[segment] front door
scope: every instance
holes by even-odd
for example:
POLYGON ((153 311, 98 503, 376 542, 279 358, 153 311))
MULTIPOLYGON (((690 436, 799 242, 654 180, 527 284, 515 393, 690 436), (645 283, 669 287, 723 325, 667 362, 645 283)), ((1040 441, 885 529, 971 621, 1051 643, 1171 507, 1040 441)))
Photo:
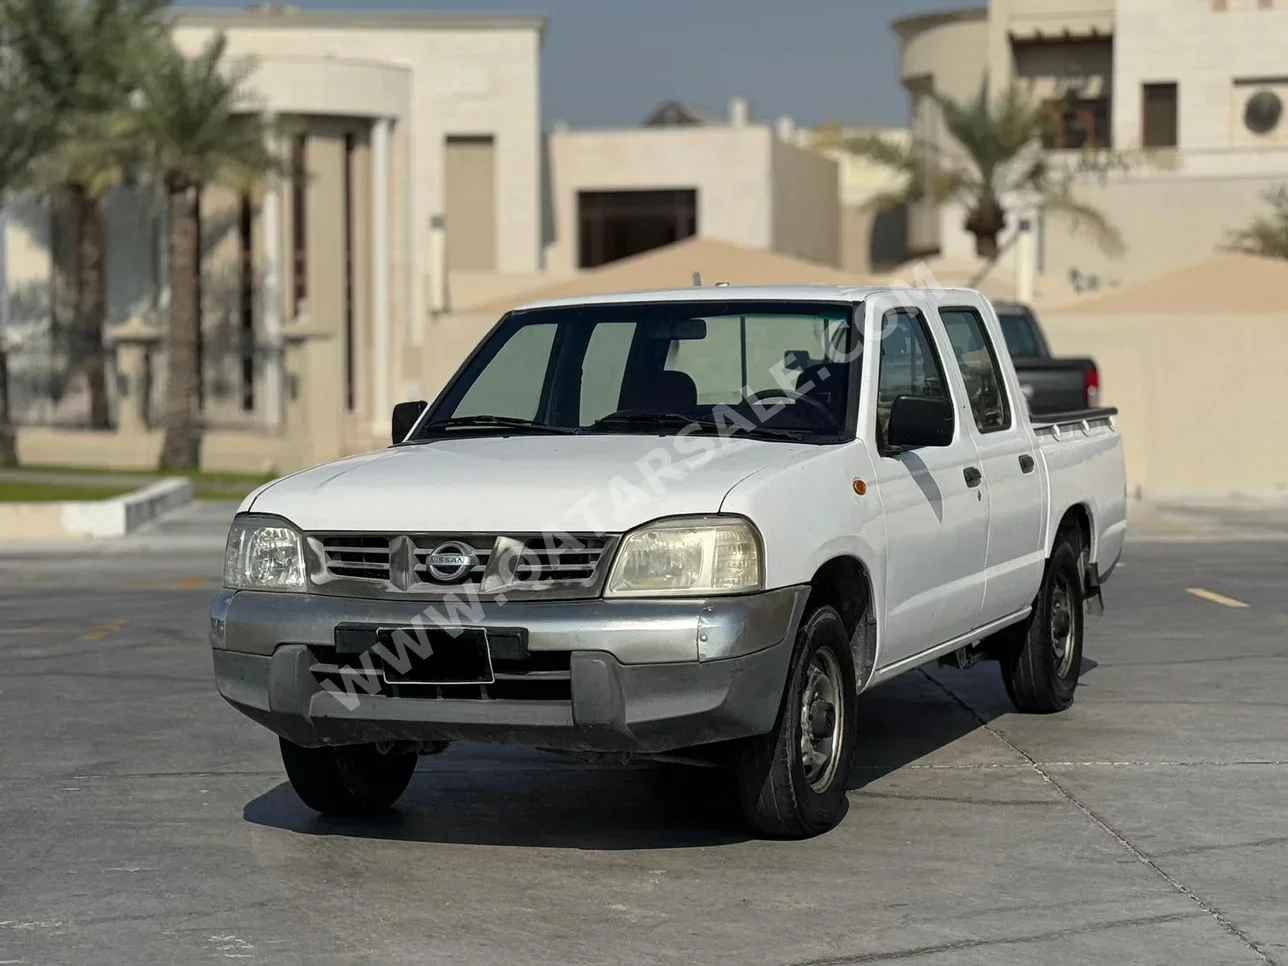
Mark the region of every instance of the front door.
POLYGON ((987 551, 989 506, 987 490, 978 466, 976 445, 964 418, 965 404, 955 396, 925 315, 918 309, 900 307, 884 314, 879 341, 881 347, 873 454, 886 525, 886 621, 879 662, 885 668, 977 627, 984 593, 984 568, 987 551), (943 397, 955 401, 956 424, 952 444, 885 455, 884 428, 894 399, 903 395, 943 397))

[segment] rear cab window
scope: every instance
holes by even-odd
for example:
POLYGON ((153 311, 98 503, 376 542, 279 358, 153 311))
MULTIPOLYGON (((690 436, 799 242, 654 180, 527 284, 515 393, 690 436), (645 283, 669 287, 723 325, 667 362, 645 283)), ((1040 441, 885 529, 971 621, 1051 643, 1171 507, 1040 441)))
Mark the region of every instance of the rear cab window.
POLYGON ((1002 367, 982 314, 974 306, 940 307, 939 314, 959 367, 976 427, 979 433, 999 432, 1011 428, 1012 412, 1002 367))
POLYGON ((665 369, 687 373, 695 382, 699 405, 738 405, 748 396, 782 400, 791 405, 794 391, 822 402, 839 415, 844 409, 848 355, 838 343, 842 330, 850 328, 845 310, 829 316, 817 314, 758 314, 706 316, 706 338, 674 342, 665 369), (793 386, 788 395, 783 394, 785 380, 793 386))

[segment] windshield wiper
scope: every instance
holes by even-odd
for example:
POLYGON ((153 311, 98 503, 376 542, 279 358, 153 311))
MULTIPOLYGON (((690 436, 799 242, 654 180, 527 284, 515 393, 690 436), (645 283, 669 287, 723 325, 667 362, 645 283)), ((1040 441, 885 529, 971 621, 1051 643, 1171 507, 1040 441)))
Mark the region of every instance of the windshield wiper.
POLYGON ((448 430, 462 428, 497 428, 509 430, 522 430, 539 433, 567 434, 577 432, 572 428, 549 425, 525 418, 490 415, 480 415, 452 417, 428 423, 421 427, 421 431, 448 430))
POLYGON ((712 420, 676 412, 649 412, 632 410, 612 413, 597 420, 591 425, 592 429, 605 426, 620 425, 664 426, 697 424, 701 426, 708 424, 715 425, 712 420))
POLYGON ((611 428, 615 426, 660 428, 665 427, 684 427, 693 425, 704 431, 730 435, 739 434, 754 438, 789 441, 807 441, 807 433, 754 425, 749 429, 738 423, 674 412, 650 412, 624 411, 611 414, 595 421, 590 428, 595 429, 611 428))

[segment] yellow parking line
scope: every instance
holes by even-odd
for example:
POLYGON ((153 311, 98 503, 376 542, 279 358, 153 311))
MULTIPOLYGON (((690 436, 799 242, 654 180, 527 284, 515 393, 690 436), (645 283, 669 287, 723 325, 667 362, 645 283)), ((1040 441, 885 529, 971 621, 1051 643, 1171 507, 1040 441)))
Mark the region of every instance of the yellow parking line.
POLYGON ((1246 603, 1202 588, 1187 588, 1188 593, 1199 598, 1224 606, 1232 608, 1247 608, 1250 606, 1246 603))
POLYGON ((126 622, 122 620, 111 620, 83 635, 80 640, 96 641, 101 640, 110 634, 124 627, 126 622))
POLYGON ((177 585, 177 589, 182 590, 193 590, 201 588, 206 582, 204 578, 198 577, 191 577, 180 581, 177 585))

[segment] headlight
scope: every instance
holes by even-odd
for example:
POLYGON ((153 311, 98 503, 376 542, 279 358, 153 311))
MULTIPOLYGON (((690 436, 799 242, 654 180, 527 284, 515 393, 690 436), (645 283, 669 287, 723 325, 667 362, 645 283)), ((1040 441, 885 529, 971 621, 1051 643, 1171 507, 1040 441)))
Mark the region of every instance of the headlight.
POLYGON ((749 521, 736 517, 666 520, 648 525, 627 535, 622 542, 606 587, 606 596, 695 596, 752 592, 764 588, 759 535, 749 521))
POLYGON ((301 535, 283 521, 246 519, 233 521, 226 547, 223 584, 226 588, 239 590, 304 591, 306 587, 301 535))

